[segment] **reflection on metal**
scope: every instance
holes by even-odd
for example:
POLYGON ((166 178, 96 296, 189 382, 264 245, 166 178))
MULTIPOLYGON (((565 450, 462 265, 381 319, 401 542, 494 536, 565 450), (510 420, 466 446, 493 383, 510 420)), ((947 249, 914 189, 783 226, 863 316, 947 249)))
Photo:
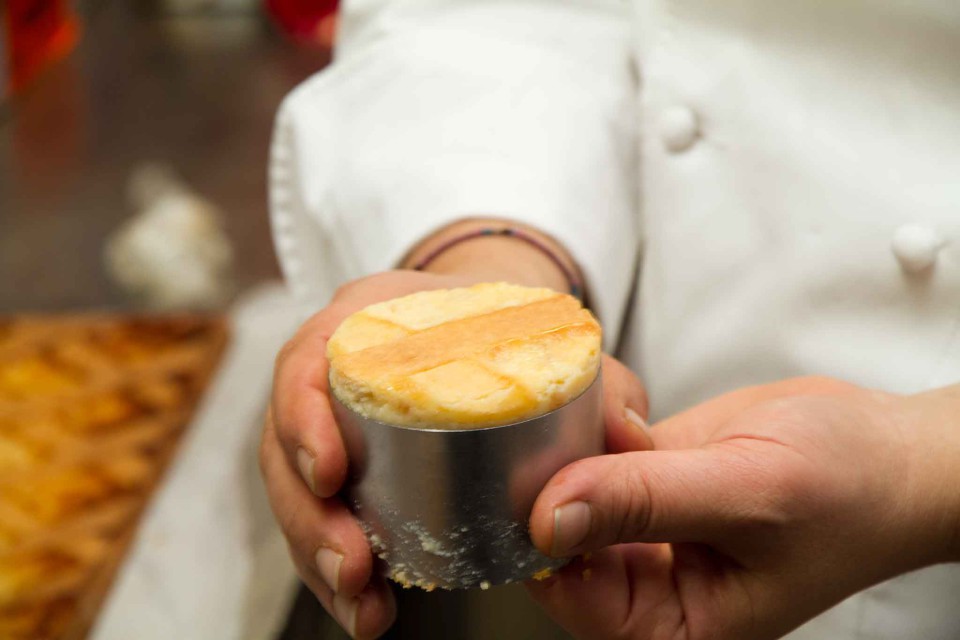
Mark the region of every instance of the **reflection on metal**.
POLYGON ((561 567, 565 561, 546 557, 534 548, 528 535, 528 518, 534 501, 549 478, 561 468, 578 459, 603 453, 602 386, 599 376, 582 395, 554 412, 519 423, 477 430, 426 430, 389 425, 357 415, 334 398, 334 409, 351 461, 351 475, 345 497, 367 529, 374 550, 387 564, 390 576, 399 583, 424 588, 482 588, 526 579, 543 570, 561 567))

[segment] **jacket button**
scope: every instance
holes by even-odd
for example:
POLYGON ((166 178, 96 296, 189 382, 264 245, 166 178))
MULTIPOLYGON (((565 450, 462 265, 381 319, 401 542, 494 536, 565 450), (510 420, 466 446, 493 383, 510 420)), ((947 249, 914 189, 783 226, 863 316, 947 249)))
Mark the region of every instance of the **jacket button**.
POLYGON ((691 147, 699 136, 700 131, 698 117, 692 109, 684 106, 676 106, 665 109, 661 115, 660 126, 661 138, 666 149, 674 153, 684 152, 691 147))
POLYGON ((937 259, 937 255, 942 245, 942 240, 932 228, 920 225, 906 224, 896 229, 892 242, 892 250, 903 270, 909 273, 918 273, 932 267, 937 259))

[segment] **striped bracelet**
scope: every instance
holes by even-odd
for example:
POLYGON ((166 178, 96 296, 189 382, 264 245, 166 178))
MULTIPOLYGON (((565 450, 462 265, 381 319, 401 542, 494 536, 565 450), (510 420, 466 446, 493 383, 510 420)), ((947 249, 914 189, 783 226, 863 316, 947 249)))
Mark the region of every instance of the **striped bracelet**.
POLYGON ((472 239, 486 237, 510 237, 524 242, 538 250, 553 262, 561 271, 568 282, 570 294, 582 300, 583 287, 578 277, 559 257, 551 248, 535 237, 519 229, 511 227, 499 228, 488 228, 474 230, 454 237, 440 244, 412 266, 413 270, 422 271, 439 256, 451 248, 457 245, 472 239))

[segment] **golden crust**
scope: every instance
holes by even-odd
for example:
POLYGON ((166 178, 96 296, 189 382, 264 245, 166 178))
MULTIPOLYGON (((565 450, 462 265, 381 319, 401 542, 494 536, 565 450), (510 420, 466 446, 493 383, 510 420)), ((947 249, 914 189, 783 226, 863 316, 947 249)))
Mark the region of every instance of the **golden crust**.
POLYGON ((32 317, 0 319, 0 639, 81 638, 91 624, 135 528, 136 519, 164 469, 225 342, 227 330, 220 319, 199 317, 129 318, 79 316, 59 318, 32 317))
POLYGON ((332 336, 328 346, 331 385, 338 398, 360 414, 389 423, 426 428, 480 428, 522 420, 554 410, 580 394, 595 379, 600 359, 600 326, 575 298, 550 291, 500 283, 477 285, 467 288, 423 292, 372 306, 349 316, 332 336))

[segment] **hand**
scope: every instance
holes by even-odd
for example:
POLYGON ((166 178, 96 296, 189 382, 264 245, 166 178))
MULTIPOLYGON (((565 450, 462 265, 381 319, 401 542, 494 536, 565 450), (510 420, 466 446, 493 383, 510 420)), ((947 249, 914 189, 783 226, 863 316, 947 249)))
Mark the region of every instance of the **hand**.
MULTIPOLYGON (((409 271, 383 273, 351 283, 337 292, 329 306, 310 319, 284 348, 277 359, 273 395, 260 450, 260 462, 272 508, 287 540, 299 575, 326 609, 355 638, 373 638, 386 631, 395 617, 395 604, 391 590, 377 570, 367 541, 358 524, 337 496, 346 475, 348 461, 328 400, 326 342, 341 321, 350 314, 375 302, 422 290, 470 285, 478 280, 477 276, 444 276, 409 271)), ((652 445, 643 422, 647 405, 643 387, 627 369, 609 357, 604 360, 604 394, 608 447, 614 451, 649 449, 652 445)))
POLYGON ((460 286, 473 283, 463 278, 407 271, 381 273, 340 287, 328 306, 308 320, 278 354, 275 370, 273 393, 260 448, 260 465, 273 511, 288 542, 298 574, 332 616, 355 638, 376 637, 391 625, 395 614, 395 600, 383 577, 375 574, 370 547, 356 520, 336 495, 345 479, 348 462, 328 398, 326 343, 341 321, 354 312, 373 303, 424 290, 460 286))
POLYGON ((691 640, 775 639, 858 590, 903 572, 960 557, 958 541, 960 448, 958 398, 905 397, 873 392, 829 379, 809 378, 742 390, 720 397, 659 424, 651 430, 656 450, 587 459, 566 467, 550 481, 537 500, 531 518, 532 539, 547 554, 566 556, 598 550, 587 559, 577 560, 548 581, 528 585, 533 596, 556 619, 577 636, 597 640, 617 638, 691 640))

